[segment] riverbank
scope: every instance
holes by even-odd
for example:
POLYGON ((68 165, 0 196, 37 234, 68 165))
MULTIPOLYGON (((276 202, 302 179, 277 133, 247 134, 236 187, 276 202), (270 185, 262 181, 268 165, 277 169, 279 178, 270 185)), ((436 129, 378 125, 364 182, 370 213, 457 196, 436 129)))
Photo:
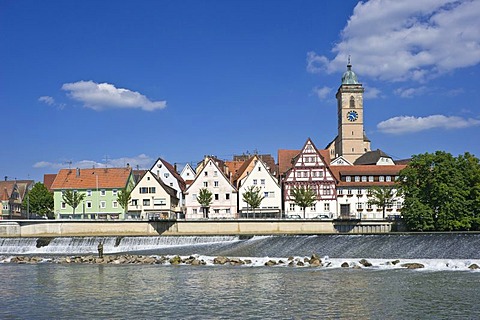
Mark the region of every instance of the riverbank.
POLYGON ((346 234, 369 234, 388 233, 394 230, 398 230, 398 226, 391 221, 373 220, 306 220, 300 219, 296 220, 290 219, 286 220, 278 219, 240 219, 236 220, 198 220, 194 221, 176 220, 144 221, 96 221, 74 220, 28 220, 6 221, 0 222, 0 237, 64 237, 97 236, 179 236, 202 235, 283 235, 346 234))

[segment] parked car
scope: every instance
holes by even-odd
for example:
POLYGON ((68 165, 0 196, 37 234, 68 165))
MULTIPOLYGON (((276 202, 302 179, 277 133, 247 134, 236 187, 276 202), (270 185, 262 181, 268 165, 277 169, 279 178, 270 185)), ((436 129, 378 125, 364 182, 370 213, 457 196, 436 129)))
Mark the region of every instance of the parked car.
POLYGON ((320 214, 318 215, 313 218, 314 219, 330 219, 330 216, 326 214, 320 214))
POLYGON ((287 215, 287 218, 290 219, 301 219, 301 216, 297 214, 293 214, 295 215, 287 215))

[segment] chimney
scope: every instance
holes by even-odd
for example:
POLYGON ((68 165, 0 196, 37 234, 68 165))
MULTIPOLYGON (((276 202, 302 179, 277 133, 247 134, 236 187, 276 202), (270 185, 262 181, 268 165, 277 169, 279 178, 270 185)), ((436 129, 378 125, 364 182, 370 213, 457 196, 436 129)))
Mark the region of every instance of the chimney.
POLYGON ((77 178, 80 177, 80 168, 76 168, 76 176, 77 178))

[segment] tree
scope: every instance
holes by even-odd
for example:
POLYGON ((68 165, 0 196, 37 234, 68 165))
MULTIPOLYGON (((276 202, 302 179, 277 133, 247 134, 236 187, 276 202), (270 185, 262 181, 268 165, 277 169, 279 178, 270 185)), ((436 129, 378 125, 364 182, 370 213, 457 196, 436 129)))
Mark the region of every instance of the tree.
POLYGON ((207 188, 203 188, 199 190, 199 194, 196 199, 197 199, 198 203, 201 205, 204 216, 204 218, 208 218, 208 213, 210 205, 212 201, 212 194, 207 188))
POLYGON ((131 199, 131 190, 129 191, 125 188, 121 190, 120 190, 117 195, 117 200, 120 206, 124 209, 124 213, 126 213, 128 210, 128 204, 130 203, 131 199))
POLYGON ((399 186, 404 198, 402 213, 408 228, 415 231, 447 231, 480 230, 480 161, 469 153, 455 157, 446 152, 438 151, 433 154, 427 153, 413 156, 411 162, 400 173, 399 186))
MULTIPOLYGON (((255 217, 255 209, 259 207, 261 203, 264 198, 265 197, 261 195, 261 190, 262 189, 257 186, 251 186, 246 189, 246 190, 242 197, 244 202, 246 202, 250 209, 253 209, 254 219, 255 217)), ((248 211, 247 213, 247 218, 248 216, 248 211)))
POLYGON ((73 211, 72 216, 73 218, 75 215, 75 210, 78 206, 85 198, 85 194, 83 192, 82 194, 76 191, 68 190, 67 190, 63 193, 62 198, 62 200, 68 205, 72 207, 73 211))
POLYGON ((22 207, 30 212, 41 216, 45 216, 49 218, 53 218, 54 216, 53 212, 54 208, 54 199, 53 194, 45 187, 43 183, 37 182, 29 192, 28 190, 27 196, 23 200, 22 207))
POLYGON ((382 216, 385 220, 385 212, 386 208, 392 205, 395 196, 395 192, 393 188, 389 187, 380 187, 376 186, 371 188, 368 197, 368 204, 372 205, 376 205, 378 208, 382 209, 382 216))
POLYGON ((305 219, 306 215, 305 211, 306 207, 309 207, 316 203, 316 201, 317 197, 315 191, 309 188, 308 185, 305 189, 303 186, 299 187, 294 186, 291 192, 291 195, 293 198, 294 203, 302 208, 304 215, 305 219))

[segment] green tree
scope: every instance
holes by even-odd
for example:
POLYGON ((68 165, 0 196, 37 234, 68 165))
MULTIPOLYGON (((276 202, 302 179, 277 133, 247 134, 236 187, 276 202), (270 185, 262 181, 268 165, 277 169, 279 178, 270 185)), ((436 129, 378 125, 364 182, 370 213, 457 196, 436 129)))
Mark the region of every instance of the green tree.
POLYGON ((41 216, 45 216, 49 218, 53 218, 54 216, 53 212, 54 208, 54 198, 52 193, 45 187, 43 183, 37 182, 29 192, 28 190, 27 196, 23 200, 22 207, 30 213, 36 214, 41 216))
POLYGON ((291 195, 295 204, 301 207, 304 215, 305 219, 306 215, 305 211, 306 207, 309 207, 316 203, 317 197, 315 191, 311 189, 307 186, 306 188, 302 186, 300 187, 296 187, 295 185, 291 191, 291 195))
POLYGON ((212 192, 210 192, 207 188, 203 188, 199 190, 199 194, 196 199, 201 206, 204 217, 204 218, 208 218, 208 214, 210 205, 212 201, 212 192))
POLYGON ((402 210, 402 214, 409 229, 417 231, 445 231, 468 230, 479 230, 480 224, 480 214, 479 210, 480 198, 480 169, 479 160, 469 153, 456 157, 446 152, 438 151, 433 154, 427 153, 413 156, 412 160, 400 174, 399 185, 401 191, 404 196, 404 202, 402 210))
MULTIPOLYGON (((249 186, 251 187, 247 187, 246 191, 244 192, 242 197, 244 202, 246 202, 250 209, 253 209, 253 214, 255 219, 255 209, 260 207, 260 205, 264 198, 265 197, 261 195, 261 188, 257 186, 249 186)), ((248 211, 247 213, 247 218, 248 216, 248 211)))
POLYGON ((131 200, 131 190, 129 191, 125 188, 121 190, 120 190, 117 195, 117 200, 120 206, 124 209, 124 213, 126 213, 128 210, 128 206, 131 200))
POLYGON ((395 197, 395 192, 393 188, 389 187, 380 187, 376 186, 371 188, 368 197, 368 204, 372 205, 376 205, 378 208, 382 209, 382 214, 384 220, 385 218, 385 214, 386 208, 392 205, 395 197))
POLYGON ((78 206, 85 198, 85 194, 70 190, 66 190, 63 194, 62 196, 62 200, 68 205, 72 207, 73 211, 72 214, 73 219, 75 215, 75 211, 78 206))

